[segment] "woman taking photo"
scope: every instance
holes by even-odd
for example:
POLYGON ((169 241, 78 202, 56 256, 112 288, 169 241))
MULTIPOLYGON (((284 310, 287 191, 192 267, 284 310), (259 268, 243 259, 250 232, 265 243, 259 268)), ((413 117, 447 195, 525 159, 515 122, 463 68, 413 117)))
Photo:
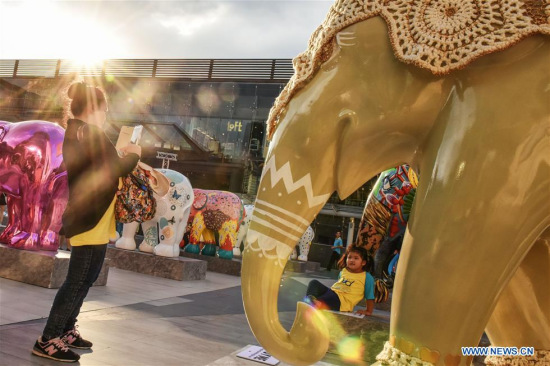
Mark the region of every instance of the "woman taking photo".
POLYGON ((62 150, 68 178, 69 190, 69 200, 63 216, 63 229, 67 238, 70 238, 72 248, 67 278, 56 294, 43 334, 35 343, 32 353, 38 356, 65 362, 76 362, 81 357, 69 348, 91 349, 92 343, 82 338, 75 325, 81 307, 89 289, 98 277, 104 261, 107 245, 110 237, 114 237, 115 227, 114 205, 120 177, 124 177, 134 169, 141 155, 141 148, 137 145, 131 145, 121 150, 122 158, 103 131, 108 107, 105 95, 99 88, 87 85, 83 81, 70 85, 67 95, 70 100, 70 112, 74 118, 68 120, 62 150))

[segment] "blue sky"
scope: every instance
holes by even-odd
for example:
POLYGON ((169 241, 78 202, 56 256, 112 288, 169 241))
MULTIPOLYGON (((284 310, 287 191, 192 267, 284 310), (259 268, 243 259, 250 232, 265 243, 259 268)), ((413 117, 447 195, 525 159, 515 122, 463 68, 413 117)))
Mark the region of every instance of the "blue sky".
POLYGON ((258 0, 238 1, 80 1, 2 1, 0 3, 0 59, 65 59, 96 60, 110 58, 292 58, 305 49, 310 35, 322 21, 333 1, 262 1, 258 0))

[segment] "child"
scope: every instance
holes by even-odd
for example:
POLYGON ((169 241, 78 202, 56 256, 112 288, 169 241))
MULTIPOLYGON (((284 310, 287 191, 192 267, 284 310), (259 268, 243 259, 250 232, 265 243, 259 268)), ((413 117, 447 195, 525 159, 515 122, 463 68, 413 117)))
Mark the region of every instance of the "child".
POLYGON ((313 280, 309 283, 306 294, 307 302, 311 303, 318 308, 327 308, 330 310, 346 312, 352 312, 355 306, 364 298, 366 299, 367 310, 359 310, 357 313, 365 315, 371 315, 374 307, 374 280, 371 274, 369 273, 372 269, 372 261, 364 248, 351 245, 347 250, 345 255, 339 262, 339 268, 343 268, 339 275, 338 281, 330 288, 326 287, 317 280, 313 280))

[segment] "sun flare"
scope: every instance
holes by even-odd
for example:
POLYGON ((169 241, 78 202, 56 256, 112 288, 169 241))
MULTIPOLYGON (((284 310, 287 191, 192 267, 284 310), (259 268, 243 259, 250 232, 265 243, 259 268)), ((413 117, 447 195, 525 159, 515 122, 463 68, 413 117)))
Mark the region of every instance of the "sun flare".
POLYGON ((84 69, 91 70, 102 67, 103 59, 94 55, 90 55, 82 54, 77 57, 73 57, 67 61, 74 67, 78 69, 84 69))
POLYGON ((94 68, 104 59, 119 58, 126 56, 126 49, 124 39, 117 32, 114 24, 110 24, 93 12, 83 13, 72 11, 67 5, 50 1, 26 1, 22 2, 0 2, 0 43, 6 46, 0 48, 0 55, 5 57, 4 53, 9 49, 12 58, 38 58, 47 58, 71 60, 75 67, 94 68), (6 35, 13 34, 13 30, 17 30, 17 38, 6 35), (22 24, 21 19, 26 19, 22 24))

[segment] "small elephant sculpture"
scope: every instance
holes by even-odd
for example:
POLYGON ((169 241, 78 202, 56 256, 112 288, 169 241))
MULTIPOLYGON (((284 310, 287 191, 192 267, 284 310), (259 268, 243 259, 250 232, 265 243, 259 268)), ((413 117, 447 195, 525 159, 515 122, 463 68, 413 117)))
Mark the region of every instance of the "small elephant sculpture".
POLYGON ((237 234, 237 238, 236 243, 233 249, 234 256, 241 256, 241 246, 245 247, 244 246, 248 229, 249 223, 253 213, 254 205, 244 205, 244 216, 242 220, 237 234))
POLYGON ((406 164, 381 172, 367 200, 357 235, 356 245, 365 248, 370 256, 374 259, 374 271, 373 276, 376 282, 375 291, 375 302, 381 302, 386 301, 389 295, 389 290, 393 285, 393 279, 392 272, 387 269, 395 251, 400 249, 414 200, 418 183, 418 178, 414 170, 409 165, 406 164))
MULTIPOLYGON (((181 173, 168 169, 155 169, 168 179, 170 188, 167 193, 163 196, 154 195, 157 204, 156 213, 153 219, 142 223, 142 229, 144 236, 144 240, 139 246, 140 251, 166 257, 178 257, 180 253, 179 244, 183 237, 194 198, 194 192, 188 179, 181 173)), ((122 235, 116 242, 115 246, 121 249, 132 250, 136 250, 135 234, 139 226, 137 222, 124 224, 122 235)))
POLYGON ((185 252, 213 256, 217 253, 215 248, 216 244, 215 231, 219 234, 219 244, 218 257, 226 259, 232 259, 233 255, 233 249, 237 242, 237 233, 241 222, 244 216, 244 207, 240 198, 235 194, 230 192, 210 190, 194 189, 195 199, 191 208, 191 213, 188 220, 192 223, 189 243, 184 249, 185 252))
POLYGON ((64 129, 55 123, 43 121, 30 121, 15 123, 0 121, 0 191, 7 194, 8 225, 0 236, 0 242, 16 249, 57 251, 59 246, 59 232, 62 227, 61 218, 68 201, 68 184, 67 175, 62 156, 62 145, 64 137, 64 129))
MULTIPOLYGON (((382 247, 386 248, 388 243, 395 243, 396 239, 403 238, 418 185, 418 177, 414 170, 408 165, 403 165, 384 171, 377 180, 366 202, 357 237, 356 245, 364 247, 371 257, 375 258, 375 263, 382 247)), ((379 262, 389 259, 385 256, 379 258, 379 262)), ((382 273, 377 272, 375 277, 382 278, 382 273)))
POLYGON ((307 262, 308 258, 309 251, 311 246, 311 244, 315 235, 314 230, 309 225, 308 227, 300 239, 298 243, 291 254, 290 259, 302 261, 307 262), (297 254, 296 247, 298 246, 300 254, 297 254))

